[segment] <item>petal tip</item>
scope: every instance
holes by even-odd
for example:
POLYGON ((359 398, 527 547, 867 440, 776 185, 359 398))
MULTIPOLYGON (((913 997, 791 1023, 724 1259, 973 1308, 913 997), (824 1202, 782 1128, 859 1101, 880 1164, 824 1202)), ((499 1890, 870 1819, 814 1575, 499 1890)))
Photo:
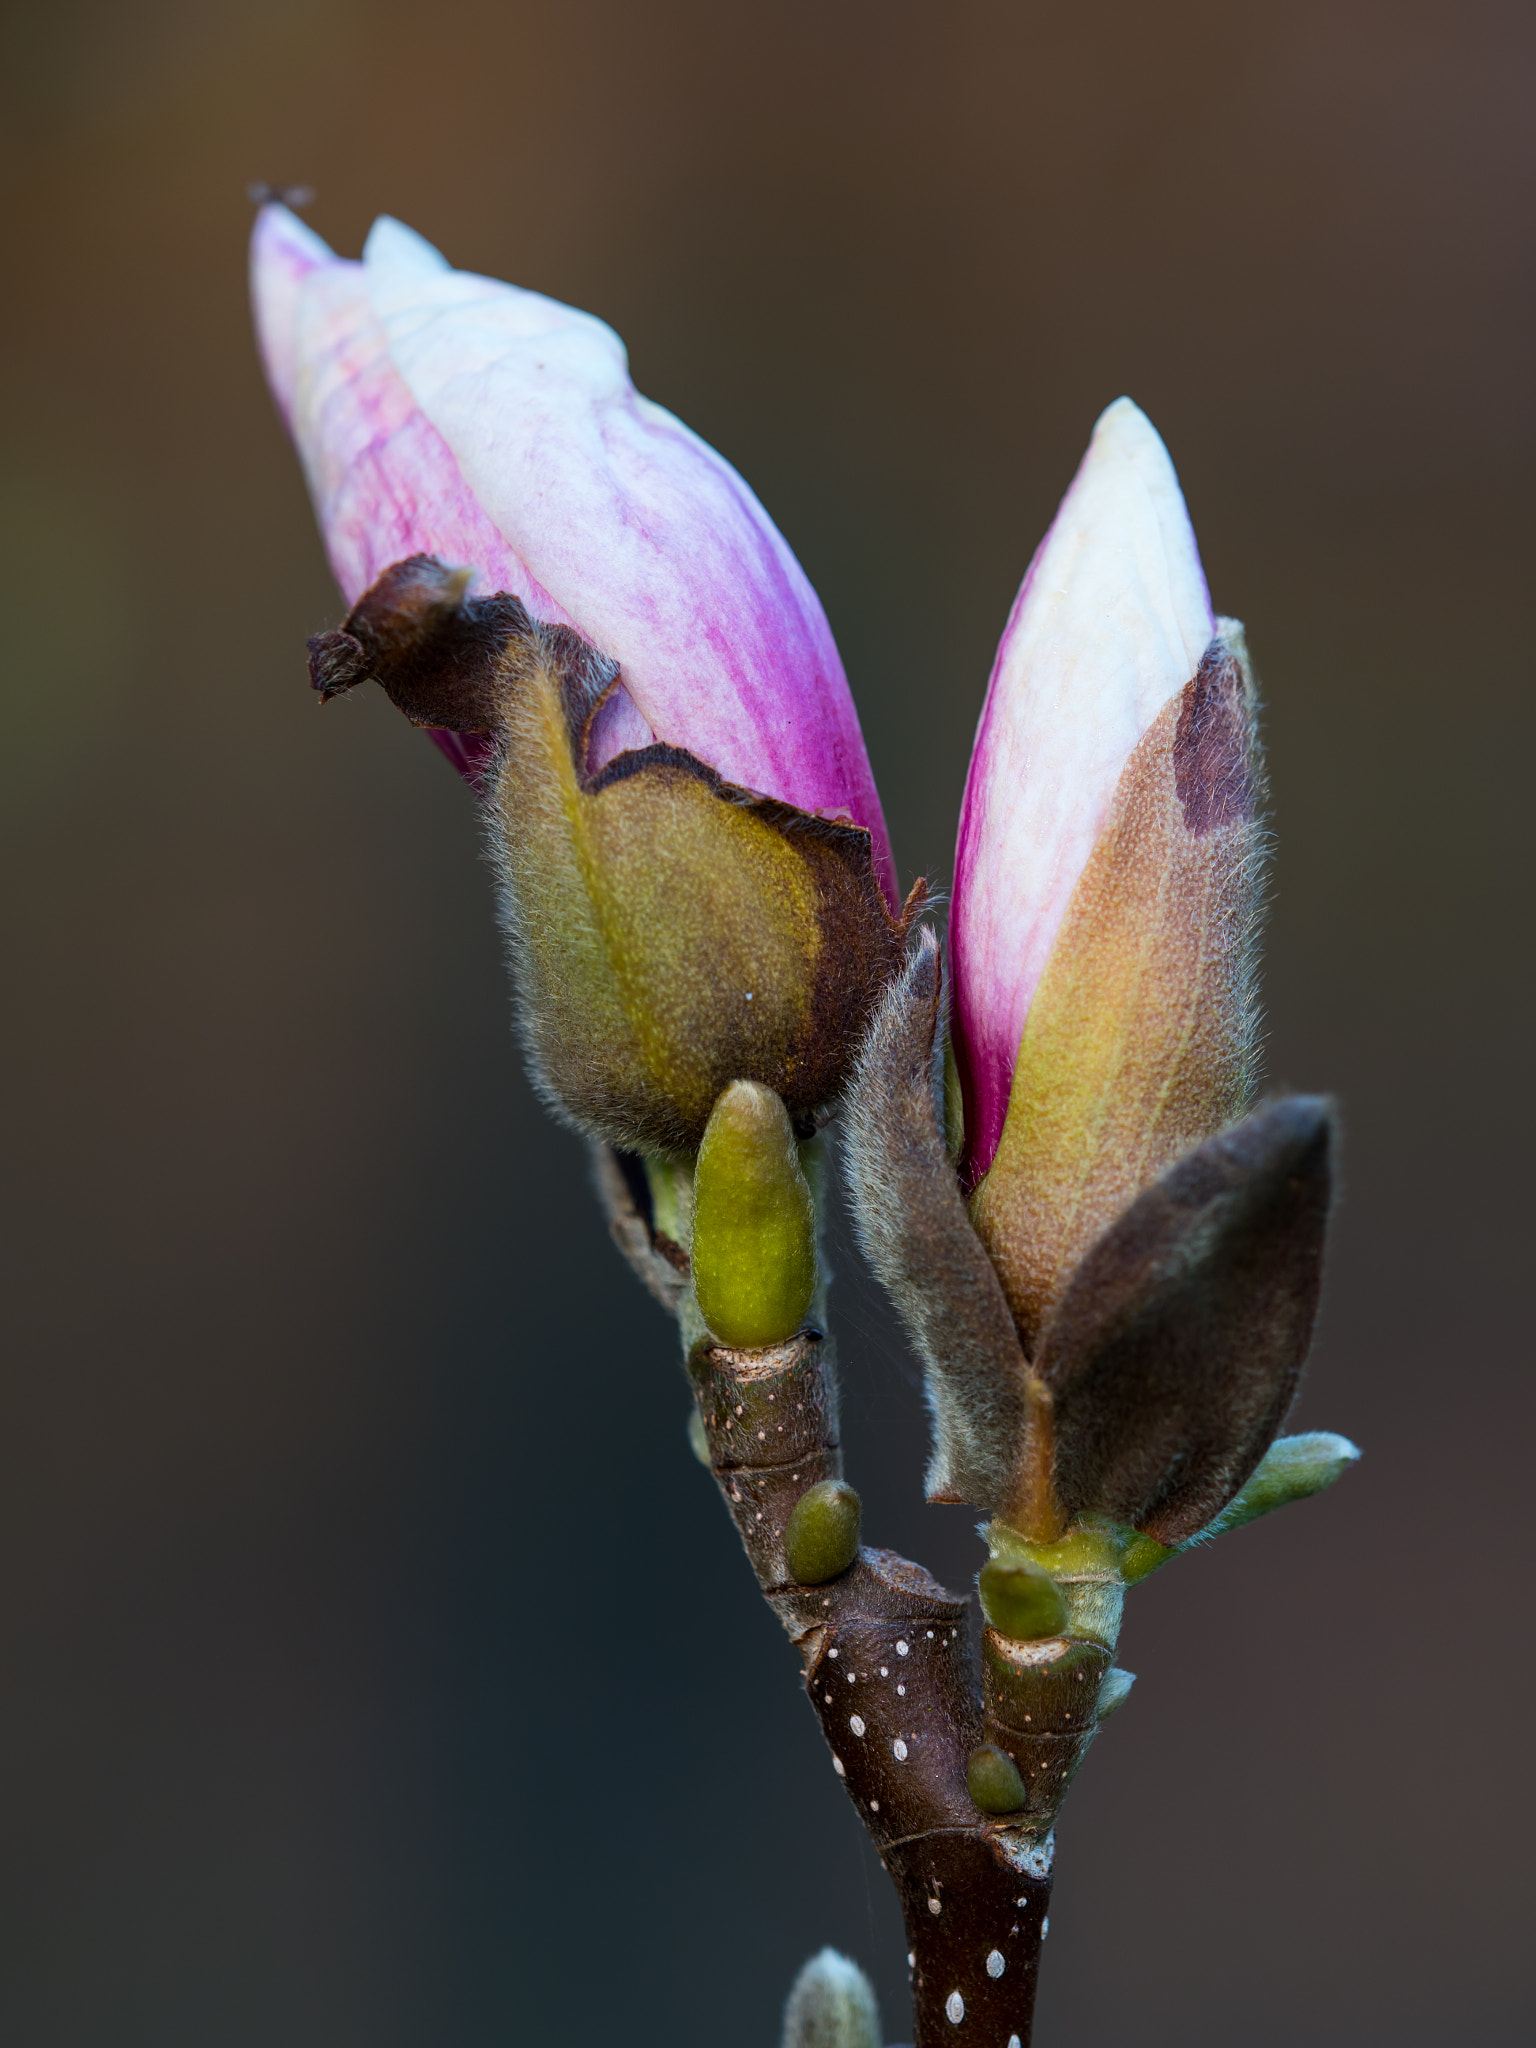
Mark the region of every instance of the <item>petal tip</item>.
POLYGON ((300 296, 309 277, 339 261, 326 242, 279 199, 268 199, 258 207, 250 243, 250 289, 261 351, 271 389, 283 414, 290 417, 297 370, 296 332, 300 296))
POLYGON ((253 273, 261 284, 275 268, 301 277, 316 268, 336 260, 334 253, 321 236, 279 199, 271 198, 259 204, 253 225, 251 243, 253 273))
POLYGON ((1115 461, 1143 471, 1149 468, 1161 473, 1158 480, 1178 493, 1177 475, 1165 443, 1149 417, 1129 396, 1122 395, 1103 410, 1093 427, 1084 467, 1115 461))
POLYGON ((364 243, 363 262, 372 269, 386 269, 432 277, 447 273, 451 267, 438 249, 417 231, 392 216, 382 214, 374 222, 364 243))

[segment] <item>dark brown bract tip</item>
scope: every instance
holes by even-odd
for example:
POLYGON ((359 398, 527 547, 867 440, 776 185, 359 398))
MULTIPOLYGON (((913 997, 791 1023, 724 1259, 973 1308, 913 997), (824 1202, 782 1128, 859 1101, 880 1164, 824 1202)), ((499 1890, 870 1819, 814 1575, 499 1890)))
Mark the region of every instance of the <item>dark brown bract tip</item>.
POLYGON ((312 636, 307 640, 308 663, 312 688, 319 692, 322 703, 351 690, 369 678, 371 671, 367 653, 359 640, 344 630, 334 630, 312 636))
POLYGON ((472 571, 418 554, 391 565, 366 590, 338 630, 313 637, 309 643, 311 678, 326 700, 372 678, 378 682, 395 705, 414 725, 493 736, 502 730, 507 683, 503 665, 510 642, 526 640, 536 628, 521 602, 506 594, 480 598, 466 595, 472 571))

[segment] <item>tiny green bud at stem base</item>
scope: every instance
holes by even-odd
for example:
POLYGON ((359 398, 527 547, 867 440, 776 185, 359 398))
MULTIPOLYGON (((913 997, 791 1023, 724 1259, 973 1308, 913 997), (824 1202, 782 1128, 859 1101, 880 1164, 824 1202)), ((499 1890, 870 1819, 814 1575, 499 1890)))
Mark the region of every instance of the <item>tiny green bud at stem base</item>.
POLYGON ((809 1488, 798 1499, 785 1528, 785 1556, 792 1578, 799 1584, 815 1585, 825 1583, 847 1571, 858 1554, 861 1513, 860 1497, 852 1487, 840 1480, 825 1480, 809 1488))
POLYGON ((1001 1814, 1019 1811, 1027 1804, 1027 1792, 1015 1763, 996 1745, 987 1742, 971 1751, 967 1765, 967 1788, 972 1802, 983 1812, 1001 1814))
POLYGON ((806 1965, 797 1979, 786 2007, 781 2048, 880 2048, 881 2034, 874 1992, 861 1971, 848 1958, 826 1948, 806 1965))
POLYGON ((792 1127, 784 1104, 774 1091, 756 1082, 736 1081, 720 1094, 706 1128, 695 1170, 691 1269, 700 1311, 713 1335, 735 1349, 760 1349, 787 1340, 803 1325, 816 1283, 815 1212, 811 1193, 800 1166, 792 1127))
POLYGON ((1017 1640, 1035 1640, 1061 1635, 1067 1623, 1067 1607, 1062 1592, 1049 1573, 1030 1562, 994 1559, 981 1569, 978 1582, 982 1607, 990 1624, 1002 1634, 1017 1640))

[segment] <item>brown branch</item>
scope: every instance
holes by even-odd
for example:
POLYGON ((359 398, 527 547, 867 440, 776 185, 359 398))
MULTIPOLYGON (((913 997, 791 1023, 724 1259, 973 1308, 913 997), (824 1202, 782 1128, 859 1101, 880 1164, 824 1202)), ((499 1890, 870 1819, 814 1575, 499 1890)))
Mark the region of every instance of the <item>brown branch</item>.
POLYGON ((967 1760, 984 1735, 983 1708, 968 1635, 969 1600, 947 1593, 924 1569, 890 1552, 864 1549, 848 1571, 824 1586, 795 1584, 785 1557, 785 1531, 793 1507, 810 1485, 842 1474, 835 1395, 819 1335, 809 1331, 778 1347, 750 1353, 701 1342, 687 1361, 714 1472, 765 1596, 802 1654, 807 1688, 838 1772, 897 1889, 906 1922, 915 2017, 915 2047, 1028 2048, 1050 1881, 1050 1813, 993 1818, 978 1811, 967 1791, 967 1760))

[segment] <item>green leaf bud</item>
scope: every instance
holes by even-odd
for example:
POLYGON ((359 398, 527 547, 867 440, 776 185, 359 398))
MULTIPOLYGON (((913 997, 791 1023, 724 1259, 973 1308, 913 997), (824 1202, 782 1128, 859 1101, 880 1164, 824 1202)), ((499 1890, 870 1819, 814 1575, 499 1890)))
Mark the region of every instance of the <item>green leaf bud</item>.
POLYGON ((998 1814, 1014 1813, 1027 1805, 1027 1794, 1022 1778, 1013 1760, 994 1744, 984 1743, 971 1751, 967 1765, 967 1788, 972 1802, 983 1812, 998 1814))
POLYGON ((1035 1640, 1061 1635, 1067 1623, 1066 1601, 1054 1578, 1039 1566, 1026 1561, 992 1560, 980 1570, 978 1583, 982 1606, 989 1624, 1001 1634, 1014 1640, 1035 1640))
POLYGON ((1306 1498, 1330 1486, 1361 1457, 1358 1447, 1345 1437, 1328 1431, 1281 1437, 1273 1443, 1248 1481, 1223 1511, 1193 1538, 1194 1543, 1204 1542, 1240 1526, 1294 1500, 1306 1498))
POLYGON ((827 1947, 804 1966, 792 1988, 785 2010, 782 2048, 880 2048, 881 2032, 874 1991, 854 1962, 827 1947))
POLYGON ((785 1532, 785 1556, 792 1579, 798 1584, 819 1585, 839 1576, 851 1566, 858 1554, 862 1502, 856 1490, 841 1480, 825 1480, 810 1487, 800 1497, 790 1515, 785 1532))
POLYGON ((723 1344, 740 1349, 761 1349, 786 1340, 802 1327, 816 1284, 815 1212, 812 1195, 800 1167, 793 1130, 783 1101, 773 1090, 755 1081, 737 1080, 721 1093, 709 1118, 693 1175, 692 1271, 699 1308, 709 1329, 723 1344))

